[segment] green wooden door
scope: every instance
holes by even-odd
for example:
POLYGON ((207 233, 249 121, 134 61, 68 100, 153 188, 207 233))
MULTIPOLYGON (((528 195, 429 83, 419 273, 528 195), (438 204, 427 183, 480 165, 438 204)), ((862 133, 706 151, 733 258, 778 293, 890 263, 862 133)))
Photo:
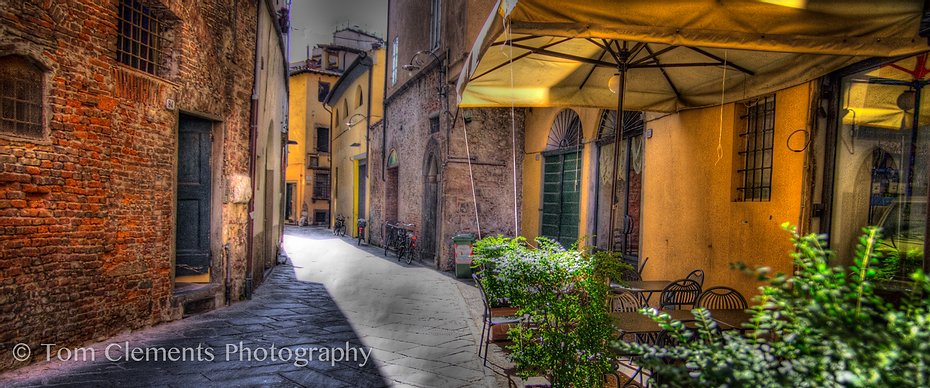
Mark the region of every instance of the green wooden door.
POLYGON ((580 182, 580 151, 545 156, 544 164, 542 220, 541 235, 557 241, 567 248, 576 242, 579 236, 580 182))

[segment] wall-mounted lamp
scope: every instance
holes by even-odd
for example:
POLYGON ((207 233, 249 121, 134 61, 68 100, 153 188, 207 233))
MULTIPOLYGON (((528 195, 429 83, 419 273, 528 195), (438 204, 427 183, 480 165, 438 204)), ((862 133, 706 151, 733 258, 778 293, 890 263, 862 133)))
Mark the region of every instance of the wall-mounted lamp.
POLYGON ((368 117, 360 113, 356 113, 348 118, 345 123, 348 127, 352 127, 356 125, 366 119, 368 117))
POLYGON ((433 58, 439 65, 439 80, 438 93, 441 98, 446 96, 446 91, 444 86, 445 78, 445 69, 442 58, 431 51, 426 50, 422 50, 415 53, 408 64, 402 66, 403 69, 410 72, 419 70, 426 66, 428 63, 424 61, 423 57, 427 55, 433 58))

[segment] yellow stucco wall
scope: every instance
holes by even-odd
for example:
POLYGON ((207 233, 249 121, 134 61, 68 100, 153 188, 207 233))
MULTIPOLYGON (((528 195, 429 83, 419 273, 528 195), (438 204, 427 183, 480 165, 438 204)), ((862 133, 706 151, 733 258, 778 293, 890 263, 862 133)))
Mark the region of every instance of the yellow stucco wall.
POLYGON ((757 293, 758 282, 746 275, 729 269, 730 262, 746 262, 750 267, 767 266, 778 272, 791 272, 789 235, 780 229, 780 224, 787 221, 797 225, 800 217, 804 154, 790 151, 786 145, 788 136, 796 130, 804 129, 809 110, 809 85, 805 84, 776 93, 776 103, 771 202, 735 202, 735 139, 739 130, 734 104, 724 105, 722 135, 720 107, 691 110, 672 115, 647 123, 647 128, 653 129, 653 137, 646 140, 643 192, 643 257, 650 257, 643 276, 647 279, 675 279, 684 277, 693 269, 703 269, 706 275, 704 288, 720 285, 730 286, 749 296, 757 293), (722 155, 718 158, 718 139, 722 155))
MULTIPOLYGON (((346 91, 334 104, 340 111, 340 120, 332 122, 333 132, 332 157, 334 169, 333 189, 333 221, 338 214, 346 216, 347 233, 356 236, 356 222, 359 217, 358 198, 360 189, 358 185, 360 161, 366 159, 368 150, 366 137, 368 124, 377 122, 383 118, 383 108, 385 65, 385 49, 380 49, 371 53, 374 61, 371 73, 370 91, 368 72, 355 79, 347 86, 346 91), (358 104, 359 90, 362 94, 362 102, 358 104), (356 125, 347 125, 349 119, 356 125), (368 117, 369 103, 371 108, 370 117, 368 117), (355 142, 359 146, 352 147, 355 142), (343 108, 347 106, 348 112, 343 108)), ((369 218, 371 209, 370 202, 370 178, 373 174, 369 171, 365 189, 365 218, 369 218)))
POLYGON ((330 153, 317 153, 316 127, 323 127, 332 128, 330 115, 318 98, 319 82, 328 82, 332 87, 337 80, 337 76, 318 72, 305 72, 290 76, 289 125, 288 139, 298 143, 288 146, 288 165, 286 171, 286 182, 291 183, 296 183, 295 198, 293 205, 295 210, 294 221, 298 221, 303 203, 308 205, 308 216, 312 222, 315 209, 330 211, 330 202, 325 200, 316 200, 312 199, 313 187, 313 170, 307 168, 309 155, 313 155, 318 157, 320 169, 329 170, 330 162, 330 153))
MULTIPOLYGON (((525 122, 525 155, 523 165, 523 190, 522 217, 520 234, 531 240, 539 235, 541 226, 542 170, 544 159, 542 153, 546 148, 551 127, 556 117, 564 108, 532 108, 527 110, 525 122)), ((593 217, 588 216, 594 211, 591 206, 594 184, 594 166, 596 154, 596 144, 592 141, 596 138, 601 110, 590 108, 570 108, 579 115, 582 128, 582 157, 583 163, 580 177, 581 187, 579 219, 579 239, 589 239, 594 232, 593 217)))

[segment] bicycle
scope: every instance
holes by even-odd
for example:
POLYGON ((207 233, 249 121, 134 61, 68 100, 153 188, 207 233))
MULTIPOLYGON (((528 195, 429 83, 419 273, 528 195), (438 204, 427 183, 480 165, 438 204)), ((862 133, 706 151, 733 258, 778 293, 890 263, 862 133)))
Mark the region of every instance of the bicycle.
POLYGON ((395 224, 385 223, 385 236, 384 253, 387 258, 392 250, 396 252, 398 261, 404 260, 409 265, 413 259, 417 254, 416 236, 412 229, 416 225, 410 224, 395 224))
POLYGON ((358 238, 357 245, 359 246, 361 245, 364 239, 366 226, 367 226, 367 222, 365 219, 361 218, 357 220, 357 240, 358 238))
POLYGON ((337 215, 333 230, 333 234, 337 236, 345 236, 346 230, 345 217, 341 215, 337 215))

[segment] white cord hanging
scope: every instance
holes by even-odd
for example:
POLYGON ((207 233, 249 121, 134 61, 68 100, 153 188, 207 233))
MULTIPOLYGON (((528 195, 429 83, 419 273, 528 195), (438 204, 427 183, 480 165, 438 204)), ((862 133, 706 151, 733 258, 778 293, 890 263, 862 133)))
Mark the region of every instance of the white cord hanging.
POLYGON ((718 144, 716 150, 717 154, 717 158, 715 162, 715 167, 723 157, 724 153, 723 152, 722 144, 724 107, 725 97, 726 71, 727 73, 727 60, 728 50, 724 49, 723 73, 721 91, 720 114, 719 120, 718 137, 718 144))
POLYGON ((476 225, 478 238, 479 240, 481 237, 481 233, 479 216, 477 200, 470 154, 467 131, 467 127, 465 121, 464 115, 462 115, 463 131, 465 139, 466 157, 469 173, 474 205, 476 225))
MULTIPOLYGON (((514 236, 520 236, 518 214, 517 178, 516 169, 516 140, 515 117, 515 105, 513 95, 511 98, 511 108, 510 112, 511 118, 512 146, 512 173, 513 193, 514 215, 514 236)), ((510 81, 511 93, 514 88, 513 57, 512 33, 509 21, 505 21, 505 28, 508 38, 509 54, 508 58, 510 71, 510 81)))

